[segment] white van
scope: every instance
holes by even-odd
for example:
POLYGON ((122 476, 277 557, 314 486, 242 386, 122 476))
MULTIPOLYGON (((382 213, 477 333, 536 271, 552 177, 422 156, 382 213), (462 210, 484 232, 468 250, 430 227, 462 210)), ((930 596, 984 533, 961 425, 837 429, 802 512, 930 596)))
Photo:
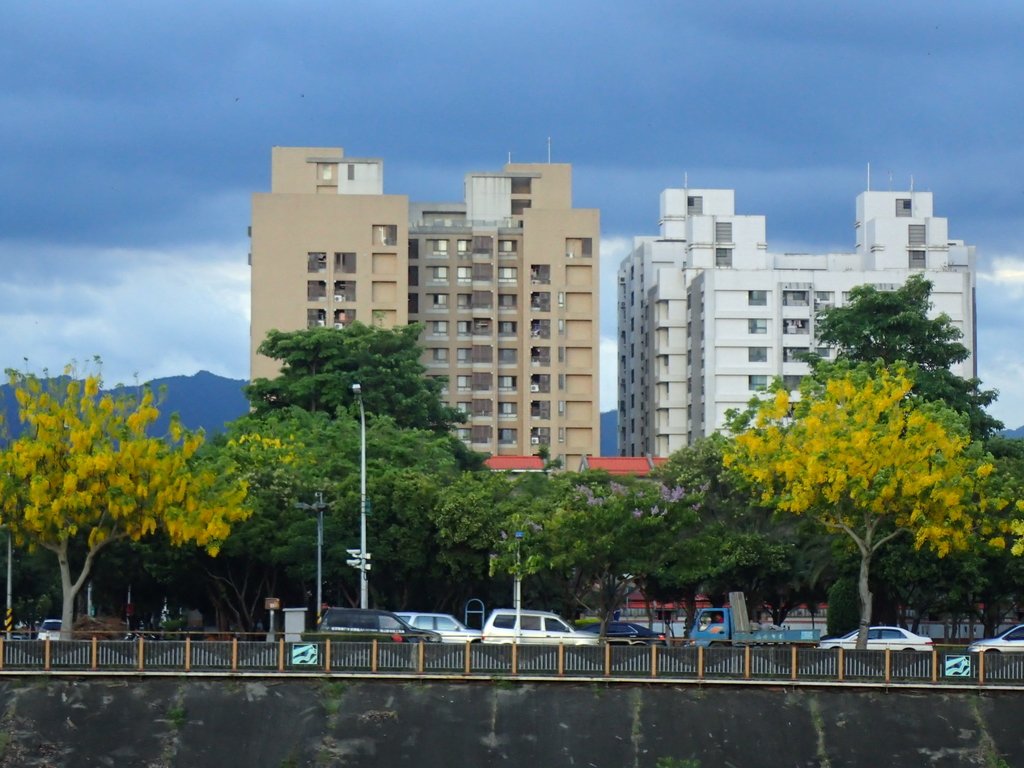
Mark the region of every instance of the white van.
POLYGON ((520 622, 516 627, 516 609, 496 609, 489 616, 482 631, 482 642, 493 644, 510 644, 515 643, 536 644, 596 645, 600 642, 599 637, 590 633, 578 632, 560 617, 554 613, 532 610, 521 610, 519 614, 520 622))

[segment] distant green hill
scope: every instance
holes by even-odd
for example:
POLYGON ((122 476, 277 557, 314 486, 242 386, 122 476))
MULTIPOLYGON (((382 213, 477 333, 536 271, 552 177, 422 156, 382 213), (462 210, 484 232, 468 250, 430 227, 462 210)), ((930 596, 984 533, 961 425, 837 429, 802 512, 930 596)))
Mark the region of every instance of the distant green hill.
MULTIPOLYGON (((165 398, 160 406, 161 416, 150 432, 157 435, 165 434, 171 413, 177 413, 185 427, 192 430, 202 428, 209 436, 225 431, 225 425, 248 412, 249 406, 242 390, 248 381, 224 378, 205 371, 201 371, 191 376, 178 376, 154 380, 148 383, 157 392, 163 392, 165 398)), ((0 403, 13 438, 21 431, 15 402, 9 386, 5 384, 0 389, 0 403)))

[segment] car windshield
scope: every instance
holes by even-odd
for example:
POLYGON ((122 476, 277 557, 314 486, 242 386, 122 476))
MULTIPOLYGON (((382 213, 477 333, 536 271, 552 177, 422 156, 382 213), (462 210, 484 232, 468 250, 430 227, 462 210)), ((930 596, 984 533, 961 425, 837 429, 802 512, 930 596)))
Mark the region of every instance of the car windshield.
POLYGON ((44 620, 41 626, 41 630, 59 630, 61 627, 61 620, 44 620))

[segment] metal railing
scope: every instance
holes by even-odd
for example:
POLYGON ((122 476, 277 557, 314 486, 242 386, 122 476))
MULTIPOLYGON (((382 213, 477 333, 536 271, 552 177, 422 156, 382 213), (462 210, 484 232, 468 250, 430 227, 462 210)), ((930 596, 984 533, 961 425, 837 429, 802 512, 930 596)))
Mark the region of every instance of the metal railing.
POLYGON ((0 674, 39 672, 61 674, 88 672, 126 673, 327 674, 399 674, 405 676, 522 676, 572 680, 600 678, 673 681, 733 681, 802 683, 911 685, 1024 686, 1024 654, 972 654, 962 650, 911 651, 822 649, 794 646, 700 647, 692 646, 590 645, 586 646, 392 643, 376 641, 303 641, 230 639, 226 640, 150 639, 111 640, 95 638, 66 640, 0 640, 0 674))

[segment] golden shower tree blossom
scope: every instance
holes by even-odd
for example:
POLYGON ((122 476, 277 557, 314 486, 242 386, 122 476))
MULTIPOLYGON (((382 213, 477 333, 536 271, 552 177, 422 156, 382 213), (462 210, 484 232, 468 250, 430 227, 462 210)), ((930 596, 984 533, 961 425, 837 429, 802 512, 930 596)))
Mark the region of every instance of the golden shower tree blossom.
POLYGON ((8 528, 19 545, 49 549, 58 557, 63 595, 62 621, 65 632, 72 626, 74 598, 88 579, 99 551, 118 540, 138 540, 162 528, 173 545, 195 543, 215 555, 234 523, 248 517, 246 484, 225 467, 205 468, 195 457, 204 436, 184 429, 175 417, 165 438, 146 434, 159 415, 151 389, 141 388, 139 395, 102 393, 99 375, 76 380, 70 367, 61 378, 47 379, 8 370, 23 429, 0 453, 0 482, 4 486, 0 506, 0 524, 8 528), (84 544, 84 561, 73 565, 70 554, 73 541, 84 544))
POLYGON ((913 384, 905 369, 863 365, 838 369, 835 377, 822 381, 806 380, 797 403, 782 389, 735 419, 731 426, 736 434, 724 460, 754 484, 763 502, 785 512, 812 517, 828 530, 849 536, 860 554, 859 592, 861 608, 859 647, 863 647, 871 617, 871 597, 867 583, 873 554, 895 536, 911 534, 916 547, 931 546, 940 557, 981 540, 1003 546, 1002 530, 989 513, 1002 508, 1006 501, 985 496, 984 484, 994 467, 971 442, 954 413, 937 404, 921 403, 909 395, 913 384))

